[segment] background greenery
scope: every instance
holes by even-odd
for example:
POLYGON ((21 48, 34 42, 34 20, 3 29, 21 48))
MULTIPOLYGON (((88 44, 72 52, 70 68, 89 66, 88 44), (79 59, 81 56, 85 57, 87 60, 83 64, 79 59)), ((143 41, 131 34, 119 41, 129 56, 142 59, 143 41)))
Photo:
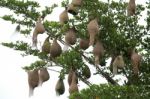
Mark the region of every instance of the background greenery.
MULTIPOLYGON (((31 64, 31 66, 25 66, 24 69, 31 69, 38 68, 42 66, 51 67, 56 65, 63 68, 60 72, 61 78, 68 74, 70 67, 73 66, 76 68, 78 74, 78 78, 82 81, 89 85, 89 88, 83 90, 79 93, 75 94, 81 97, 81 99, 93 99, 97 96, 101 99, 148 99, 150 95, 149 91, 150 77, 150 16, 150 2, 148 2, 144 5, 136 5, 136 15, 130 17, 126 15, 127 3, 122 0, 118 2, 108 0, 108 2, 104 2, 101 0, 84 0, 83 4, 80 8, 78 15, 74 16, 70 18, 68 23, 61 27, 60 23, 56 21, 51 21, 45 20, 44 25, 46 30, 45 34, 50 35, 50 39, 54 39, 57 35, 59 41, 64 44, 64 36, 65 32, 69 27, 74 26, 77 30, 77 35, 78 39, 75 45, 70 47, 72 48, 69 51, 61 54, 61 56, 55 59, 51 59, 45 54, 40 51, 40 49, 33 49, 31 45, 27 42, 23 41, 17 41, 16 43, 12 42, 3 42, 2 45, 12 48, 15 50, 20 50, 24 52, 23 56, 30 55, 38 56, 41 60, 31 64), (97 38, 103 42, 105 50, 105 54, 100 64, 104 67, 97 69, 96 75, 102 75, 109 82, 105 85, 94 85, 88 81, 83 73, 84 68, 89 64, 94 66, 93 56, 86 56, 82 53, 85 52, 79 48, 79 38, 89 38, 87 30, 87 25, 90 19, 95 18, 93 17, 98 17, 98 22, 100 26, 100 31, 98 34, 97 38), (128 79, 127 82, 124 82, 123 86, 119 86, 117 81, 113 79, 114 76, 111 71, 111 65, 106 67, 106 60, 121 53, 123 54, 124 60, 126 65, 123 71, 119 71, 119 75, 123 75, 128 79), (140 74, 138 79, 135 79, 132 72, 132 68, 129 55, 128 54, 128 50, 135 47, 142 56, 142 62, 140 66, 140 74), (139 23, 139 20, 144 17, 144 25, 139 23), (146 15, 142 15, 143 11, 147 11, 146 15), (85 58, 86 62, 83 61, 85 58)), ((26 37, 30 37, 32 29, 34 28, 36 21, 39 15, 46 16, 51 14, 55 8, 60 7, 56 4, 50 6, 46 6, 44 10, 40 11, 36 10, 40 8, 40 3, 33 1, 5 0, 1 0, 0 5, 1 7, 10 9, 14 13, 10 15, 9 14, 1 17, 1 18, 7 21, 11 21, 13 25, 14 23, 19 25, 15 28, 19 30, 20 35, 24 35, 26 37)), ((60 6, 64 7, 69 4, 69 0, 63 0, 60 6)), ((73 94, 70 99, 75 99, 73 94)))

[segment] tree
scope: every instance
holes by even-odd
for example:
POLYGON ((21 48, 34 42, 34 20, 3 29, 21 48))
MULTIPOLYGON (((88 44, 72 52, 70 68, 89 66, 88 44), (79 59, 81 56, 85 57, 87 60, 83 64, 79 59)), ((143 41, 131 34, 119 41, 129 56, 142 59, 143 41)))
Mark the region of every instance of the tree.
MULTIPOLYGON (((86 83, 90 87, 86 89, 81 91, 81 93, 75 93, 69 97, 73 99, 77 96, 82 99, 114 99, 130 99, 134 97, 136 99, 146 99, 150 94, 148 90, 149 88, 148 86, 150 82, 149 77, 150 63, 150 40, 149 36, 150 26, 150 2, 146 2, 146 6, 142 5, 136 5, 136 11, 131 15, 126 14, 128 3, 124 2, 121 0, 118 2, 108 0, 108 2, 104 2, 99 0, 84 0, 81 5, 79 4, 75 4, 75 0, 72 0, 72 3, 67 0, 62 1, 61 6, 65 8, 62 16, 60 16, 60 22, 44 20, 46 16, 51 14, 58 5, 55 4, 49 7, 46 6, 44 10, 38 12, 36 8, 40 8, 40 3, 32 1, 4 0, 0 0, 0 6, 6 8, 10 9, 14 13, 11 15, 7 15, 0 17, 6 21, 10 21, 14 24, 18 24, 16 30, 22 35, 28 37, 34 33, 30 32, 37 26, 37 18, 42 19, 44 27, 44 34, 47 34, 47 39, 46 48, 41 51, 38 47, 33 49, 33 46, 26 42, 22 41, 18 41, 15 43, 11 42, 9 43, 3 42, 2 45, 12 48, 16 50, 24 51, 24 55, 33 55, 39 57, 40 61, 37 61, 29 66, 25 66, 24 69, 28 71, 35 70, 45 67, 57 66, 62 68, 60 72, 59 80, 63 83, 64 76, 69 74, 72 70, 72 74, 76 75, 78 77, 71 76, 71 83, 73 80, 76 86, 76 78, 86 83), (88 80, 91 74, 88 66, 89 64, 96 67, 96 71, 95 75, 99 75, 104 77, 108 82, 106 85, 100 85, 100 86, 91 84, 88 80), (124 82, 123 86, 119 86, 118 82, 113 79, 115 73, 122 75, 128 79, 128 80, 124 82), (91 42, 89 47, 99 45, 96 49, 96 51, 91 54, 92 50, 87 52, 85 50, 88 46, 81 49, 82 45, 90 44, 88 42, 91 42), (66 46, 70 48, 69 50, 62 52, 59 47, 53 48, 57 44, 56 40, 66 46), (138 22, 143 17, 142 12, 147 11, 147 15, 145 15, 145 24, 143 25, 138 22), (98 23, 98 31, 94 25, 94 32, 91 25, 88 24, 93 20, 98 23), (111 59, 111 63, 106 67, 106 60, 111 59), (66 14, 70 13, 74 16, 68 19, 66 14), (138 60, 139 52, 142 57, 142 61, 138 60), (80 42, 86 38, 87 42, 86 43, 80 42), (50 47, 48 42, 52 43, 50 47), (120 59, 123 61, 120 64, 120 59), (91 30, 93 34, 91 36, 91 30), (90 54, 92 55, 87 55, 87 53, 90 54), (119 69, 118 67, 122 67, 119 69), (53 40, 55 43, 54 45, 53 40)), ((39 43, 36 37, 38 34, 37 30, 33 30, 37 33, 33 40, 35 45, 39 43)), ((61 89, 56 91, 60 93, 59 94, 63 93, 61 89)))

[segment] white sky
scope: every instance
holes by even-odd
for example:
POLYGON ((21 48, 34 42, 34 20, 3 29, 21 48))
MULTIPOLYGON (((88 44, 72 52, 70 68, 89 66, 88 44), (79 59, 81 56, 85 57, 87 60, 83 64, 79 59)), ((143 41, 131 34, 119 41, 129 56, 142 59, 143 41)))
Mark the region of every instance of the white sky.
MULTIPOLYGON (((23 57, 19 54, 23 52, 21 52, 15 51, 6 47, 0 45, 0 64, 1 62, 0 69, 0 79, 1 77, 0 84, 0 99, 28 99, 28 89, 27 76, 26 72, 20 68, 33 62, 37 60, 37 58, 32 56, 23 57)), ((39 87, 35 89, 34 96, 29 99, 68 99, 67 98, 68 94, 69 96, 68 89, 68 85, 66 80, 64 81, 65 83, 66 90, 64 95, 60 96, 61 97, 56 96, 55 91, 55 85, 58 79, 58 73, 57 73, 50 71, 49 70, 50 76, 50 80, 44 83, 42 87, 39 87)), ((0 42, 9 41, 14 41, 19 39, 19 38, 23 39, 23 37, 19 35, 12 39, 11 36, 13 33, 15 29, 16 25, 12 25, 11 22, 7 22, 0 19, 0 27, 1 31, 0 36, 0 42)), ((55 8, 53 15, 50 15, 48 18, 47 16, 47 20, 58 20, 58 19, 60 12, 64 9, 58 8, 56 10, 55 8)), ((89 80, 92 82, 97 84, 107 82, 102 77, 98 76, 91 76, 93 77, 89 80)), ((50 5, 54 3, 61 3, 59 2, 63 0, 34 0, 40 2, 41 5, 50 5)), ((0 8, 0 16, 4 15, 9 13, 9 10, 0 8)), ((79 85, 79 89, 85 88, 86 86, 86 85, 80 82, 79 85)), ((136 2, 141 4, 143 1, 147 1, 145 0, 136 0, 136 2)), ((95 70, 95 69, 91 67, 90 67, 93 73, 95 70)), ((56 67, 53 69, 61 69, 56 67)), ((127 1, 129 0, 125 0, 127 1)))

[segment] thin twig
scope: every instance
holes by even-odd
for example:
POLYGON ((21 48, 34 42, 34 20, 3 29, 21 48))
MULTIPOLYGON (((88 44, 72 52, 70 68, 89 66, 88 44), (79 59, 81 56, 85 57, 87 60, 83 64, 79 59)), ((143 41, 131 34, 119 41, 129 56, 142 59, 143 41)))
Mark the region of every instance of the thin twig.
POLYGON ((80 76, 80 78, 78 75, 79 79, 80 79, 86 84, 89 86, 91 86, 92 85, 90 81, 89 83, 89 81, 85 79, 80 76))
POLYGON ((61 72, 53 69, 48 68, 48 70, 54 71, 55 72, 59 73, 61 72))

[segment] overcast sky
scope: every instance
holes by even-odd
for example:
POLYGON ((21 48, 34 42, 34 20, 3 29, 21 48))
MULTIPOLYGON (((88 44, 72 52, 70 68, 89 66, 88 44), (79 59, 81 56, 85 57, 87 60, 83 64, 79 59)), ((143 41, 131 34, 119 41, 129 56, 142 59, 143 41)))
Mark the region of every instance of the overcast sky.
MULTIPOLYGON (((0 64, 1 62, 0 69, 0 99, 28 99, 28 89, 27 74, 21 67, 28 65, 33 62, 37 60, 37 58, 32 56, 23 57, 20 55, 22 52, 15 51, 6 47, 0 45, 0 64)), ((66 90, 64 95, 60 96, 61 97, 56 96, 55 91, 55 85, 58 79, 58 73, 57 73, 50 71, 49 70, 50 76, 50 80, 44 83, 42 87, 39 87, 35 89, 35 95, 29 99, 67 99, 68 95, 69 95, 68 90, 68 85, 66 80, 64 81, 66 90)), ((23 37, 19 35, 16 35, 16 37, 11 37, 15 29, 16 25, 12 25, 11 22, 7 22, 0 19, 0 30, 1 28, 0 37, 0 42, 5 42, 18 40, 19 38, 23 39, 23 37)), ((58 20, 60 12, 64 10, 60 8, 56 8, 58 9, 55 9, 53 14, 48 17, 49 20, 58 20)), ((46 5, 46 6, 50 5, 54 3, 61 3, 59 2, 63 0, 34 0, 40 2, 41 5, 46 5)), ((91 76, 93 77, 89 80, 92 82, 97 84, 100 83, 104 83, 107 81, 101 77, 97 76, 91 76)), ((9 13, 9 10, 0 8, 0 16, 4 15, 9 13)), ((86 86, 86 85, 80 82, 79 85, 79 89, 85 88, 86 86)), ((136 0, 137 3, 142 3, 147 0, 136 0)), ((92 73, 95 69, 91 67, 92 73)), ((56 67, 53 69, 61 69, 56 67)), ((25 37, 24 40, 26 40, 25 37)), ((101 0, 103 1, 105 0, 101 0)), ((127 1, 129 0, 125 0, 127 1)))

